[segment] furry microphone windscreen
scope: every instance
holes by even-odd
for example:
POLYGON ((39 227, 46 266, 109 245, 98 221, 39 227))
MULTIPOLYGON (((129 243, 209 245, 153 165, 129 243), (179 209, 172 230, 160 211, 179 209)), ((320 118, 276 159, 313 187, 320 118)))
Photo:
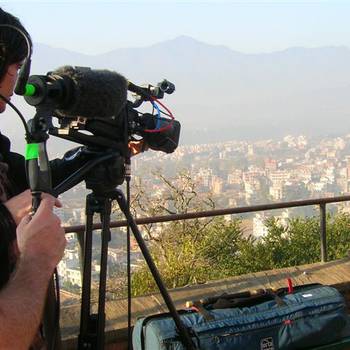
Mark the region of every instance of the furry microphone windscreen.
POLYGON ((63 109, 58 110, 58 113, 68 117, 72 117, 81 116, 87 118, 109 118, 118 115, 127 102, 127 80, 121 75, 115 72, 107 70, 95 70, 85 67, 80 67, 64 66, 52 72, 51 74, 53 78, 68 77, 72 81, 73 89, 72 93, 73 97, 68 105, 63 109))

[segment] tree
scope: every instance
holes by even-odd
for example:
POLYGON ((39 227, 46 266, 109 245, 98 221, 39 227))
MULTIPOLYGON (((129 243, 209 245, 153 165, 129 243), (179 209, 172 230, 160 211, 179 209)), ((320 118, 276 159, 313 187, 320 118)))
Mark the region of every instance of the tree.
MULTIPOLYGON (((229 261, 236 253, 234 241, 238 239, 238 222, 225 223, 223 219, 203 218, 199 219, 175 221, 169 223, 161 224, 157 227, 150 225, 146 227, 149 249, 166 285, 171 288, 208 280, 210 276, 215 277, 219 275, 218 271, 222 269, 228 273, 229 261), (217 254, 220 250, 222 254, 217 254)), ((160 174, 156 174, 166 189, 157 195, 151 197, 140 187, 136 199, 133 203, 136 212, 142 212, 150 216, 166 214, 183 213, 214 209, 215 205, 210 196, 204 196, 197 192, 197 184, 190 176, 188 172, 183 172, 173 179, 168 179, 160 174)), ((155 284, 146 266, 142 266, 133 276, 133 285, 135 294, 141 293, 155 289, 155 284)))
POLYGON ((341 213, 330 217, 328 214, 327 221, 327 238, 328 256, 329 260, 343 258, 348 255, 350 248, 350 214, 341 213))
POLYGON ((232 272, 237 266, 237 261, 239 260, 240 250, 243 241, 242 232, 240 226, 241 221, 237 219, 228 221, 226 221, 222 218, 215 218, 202 241, 202 253, 203 257, 206 261, 209 268, 205 272, 206 275, 205 280, 217 279, 232 276, 232 272))

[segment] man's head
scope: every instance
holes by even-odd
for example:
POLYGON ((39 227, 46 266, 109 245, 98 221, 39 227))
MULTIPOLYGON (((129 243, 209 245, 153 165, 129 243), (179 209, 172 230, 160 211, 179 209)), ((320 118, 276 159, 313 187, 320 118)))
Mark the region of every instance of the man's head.
MULTIPOLYGON (((12 95, 18 75, 18 71, 28 54, 29 48, 25 37, 26 35, 30 41, 30 37, 18 18, 4 11, 0 7, 0 94, 9 100, 12 95)), ((6 107, 6 104, 4 100, 0 98, 0 113, 4 111, 6 107)), ((28 44, 31 45, 31 40, 28 44)))

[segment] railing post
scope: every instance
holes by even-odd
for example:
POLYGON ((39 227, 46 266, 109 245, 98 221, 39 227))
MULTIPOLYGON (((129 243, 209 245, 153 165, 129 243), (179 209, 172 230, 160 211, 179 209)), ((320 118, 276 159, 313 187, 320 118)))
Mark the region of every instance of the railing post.
POLYGON ((78 233, 76 232, 77 237, 79 245, 79 264, 81 276, 81 286, 83 283, 83 269, 84 253, 85 239, 84 234, 86 234, 82 232, 78 233))
POLYGON ((327 251, 326 232, 326 203, 320 203, 320 236, 321 258, 321 262, 326 262, 327 260, 327 251))

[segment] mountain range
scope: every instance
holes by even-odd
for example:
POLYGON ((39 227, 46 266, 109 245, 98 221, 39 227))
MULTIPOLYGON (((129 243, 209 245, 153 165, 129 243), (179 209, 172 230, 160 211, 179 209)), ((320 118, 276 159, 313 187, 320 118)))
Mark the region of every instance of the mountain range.
MULTIPOLYGON (((173 95, 166 95, 163 101, 173 112, 182 125, 181 143, 208 143, 222 140, 243 139, 251 140, 280 137, 287 134, 303 134, 309 136, 318 136, 348 133, 350 129, 350 49, 346 47, 292 48, 276 52, 256 54, 245 54, 230 49, 224 46, 212 45, 185 36, 181 36, 171 40, 146 47, 117 49, 108 53, 91 56, 36 43, 32 62, 32 74, 43 74, 60 66, 65 65, 89 66, 93 68, 115 70, 137 84, 149 83, 155 84, 165 78, 174 83, 177 89, 173 95)), ((16 98, 16 104, 28 114, 33 112, 16 98)))

